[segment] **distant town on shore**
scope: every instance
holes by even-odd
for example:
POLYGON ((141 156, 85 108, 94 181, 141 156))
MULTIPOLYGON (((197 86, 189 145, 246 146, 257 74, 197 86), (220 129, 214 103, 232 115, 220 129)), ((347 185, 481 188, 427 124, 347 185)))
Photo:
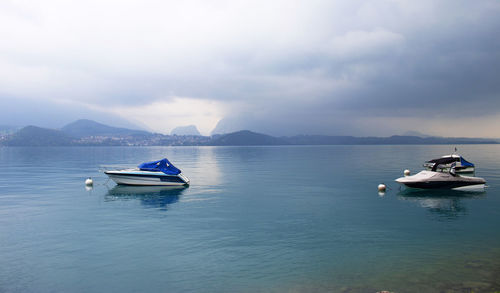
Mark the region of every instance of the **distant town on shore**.
POLYGON ((0 146, 7 146, 228 146, 261 145, 387 145, 410 144, 498 144, 499 140, 483 138, 465 138, 410 135, 396 135, 388 137, 365 137, 343 136, 311 135, 300 135, 285 137, 277 137, 245 130, 230 133, 207 136, 200 135, 195 126, 180 127, 170 135, 149 132, 144 130, 138 130, 108 126, 91 120, 82 119, 71 123, 59 129, 51 129, 34 126, 27 126, 19 129, 5 127, 0 130, 0 146))

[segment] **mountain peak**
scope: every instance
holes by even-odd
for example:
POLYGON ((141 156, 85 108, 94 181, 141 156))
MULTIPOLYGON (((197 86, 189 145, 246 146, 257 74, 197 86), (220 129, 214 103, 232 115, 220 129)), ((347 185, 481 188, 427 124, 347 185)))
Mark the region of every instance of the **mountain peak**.
POLYGON ((129 129, 127 128, 121 128, 109 126, 92 120, 86 119, 79 119, 62 127, 61 130, 71 136, 79 138, 83 137, 96 136, 117 136, 121 137, 126 136, 149 135, 151 134, 146 131, 129 129))
POLYGON ((200 136, 201 134, 195 125, 189 125, 187 126, 180 126, 173 129, 170 134, 173 135, 189 135, 200 136))

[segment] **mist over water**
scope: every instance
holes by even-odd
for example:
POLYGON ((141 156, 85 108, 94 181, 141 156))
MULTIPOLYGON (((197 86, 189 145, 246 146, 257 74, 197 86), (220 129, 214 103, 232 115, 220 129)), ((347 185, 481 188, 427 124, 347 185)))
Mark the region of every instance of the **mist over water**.
POLYGON ((435 292, 472 289, 487 292, 499 290, 500 252, 500 235, 497 226, 500 221, 500 147, 496 145, 458 145, 459 153, 477 166, 476 175, 486 179, 489 187, 483 192, 419 191, 400 190, 394 181, 406 168, 416 174, 425 160, 451 153, 454 146, 288 146, 266 147, 190 147, 0 148, 0 275, 0 291, 13 292, 260 292, 373 292, 384 290, 399 292, 435 292), (117 186, 99 171, 101 165, 132 165, 166 157, 191 179, 189 188, 128 187, 117 186), (377 185, 383 181, 391 188, 381 197, 377 192, 377 185), (95 187, 88 191, 83 185, 88 176, 94 177, 95 187))

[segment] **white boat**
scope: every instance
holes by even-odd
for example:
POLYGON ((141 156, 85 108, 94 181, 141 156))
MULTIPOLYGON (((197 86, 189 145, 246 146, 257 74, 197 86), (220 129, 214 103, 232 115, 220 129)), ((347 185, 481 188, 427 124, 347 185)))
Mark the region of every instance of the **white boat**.
POLYGON ((455 173, 455 166, 452 165, 449 173, 441 172, 436 171, 438 165, 436 164, 431 171, 424 170, 414 175, 397 178, 395 181, 406 186, 411 188, 428 189, 442 189, 465 190, 475 190, 484 189, 486 182, 483 178, 477 177, 459 175, 455 173))
POLYGON ((449 172, 452 164, 455 163, 455 173, 475 173, 475 167, 473 163, 469 162, 459 155, 455 154, 450 155, 446 155, 439 158, 428 161, 423 165, 427 170, 431 170, 435 164, 438 164, 436 171, 443 172, 449 172))
POLYGON ((176 186, 189 185, 190 181, 185 175, 181 174, 181 170, 172 165, 166 158, 161 160, 152 162, 142 163, 136 168, 132 168, 117 170, 110 170, 104 172, 108 177, 118 184, 123 185, 152 186, 176 186))

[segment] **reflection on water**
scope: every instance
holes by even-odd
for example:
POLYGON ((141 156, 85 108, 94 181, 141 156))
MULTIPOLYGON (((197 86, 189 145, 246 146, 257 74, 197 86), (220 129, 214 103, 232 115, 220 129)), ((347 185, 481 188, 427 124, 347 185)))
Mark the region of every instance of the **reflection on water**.
POLYGON ((222 177, 220 169, 218 165, 218 159, 216 153, 216 149, 213 147, 204 147, 202 148, 197 148, 195 152, 189 156, 186 160, 186 167, 183 171, 190 179, 198 185, 220 185, 222 177))
POLYGON ((415 202, 419 206, 427 209, 433 214, 446 219, 455 219, 461 216, 467 215, 467 210, 466 205, 464 202, 465 199, 476 199, 484 197, 485 193, 484 191, 467 191, 445 190, 430 190, 406 189, 401 191, 397 194, 400 199, 415 202))
POLYGON ((105 196, 105 201, 117 201, 140 200, 142 205, 149 208, 160 208, 166 210, 168 205, 172 204, 178 201, 181 195, 187 187, 183 186, 135 186, 117 185, 109 190, 105 196))

